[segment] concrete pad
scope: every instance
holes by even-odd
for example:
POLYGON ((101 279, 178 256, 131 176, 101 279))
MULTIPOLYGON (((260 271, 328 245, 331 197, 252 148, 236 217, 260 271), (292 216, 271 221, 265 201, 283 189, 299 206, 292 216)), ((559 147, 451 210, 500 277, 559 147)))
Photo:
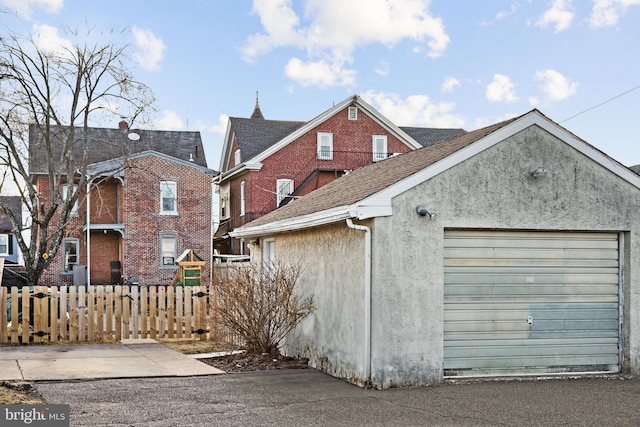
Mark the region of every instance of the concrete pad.
POLYGON ((0 379, 8 381, 19 381, 23 380, 22 373, 18 364, 16 360, 0 360, 0 379))
POLYGON ((88 344, 0 347, 0 380, 25 380, 30 381, 53 380, 152 377, 210 375, 224 372, 166 347, 152 340, 135 340, 135 342, 116 344, 88 344))

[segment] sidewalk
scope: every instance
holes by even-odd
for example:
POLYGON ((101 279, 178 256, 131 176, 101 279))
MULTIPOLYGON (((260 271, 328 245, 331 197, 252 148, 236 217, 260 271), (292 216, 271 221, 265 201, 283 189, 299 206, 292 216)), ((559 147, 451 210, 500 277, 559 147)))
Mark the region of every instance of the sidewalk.
POLYGON ((167 348, 151 339, 140 340, 128 340, 115 344, 80 344, 56 345, 4 346, 0 347, 0 380, 18 380, 33 381, 121 378, 178 377, 219 374, 224 372, 188 356, 167 348))

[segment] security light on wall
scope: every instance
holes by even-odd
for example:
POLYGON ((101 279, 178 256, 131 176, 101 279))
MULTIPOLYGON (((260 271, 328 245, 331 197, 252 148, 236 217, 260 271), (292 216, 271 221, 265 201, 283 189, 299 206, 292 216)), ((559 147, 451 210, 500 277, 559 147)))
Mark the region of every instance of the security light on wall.
POLYGON ((421 216, 429 216, 430 219, 434 219, 437 214, 437 213, 429 209, 423 205, 417 205, 416 210, 417 214, 421 216))
POLYGON ((535 178, 543 177, 547 175, 548 174, 548 170, 544 167, 538 167, 530 171, 530 175, 535 178))

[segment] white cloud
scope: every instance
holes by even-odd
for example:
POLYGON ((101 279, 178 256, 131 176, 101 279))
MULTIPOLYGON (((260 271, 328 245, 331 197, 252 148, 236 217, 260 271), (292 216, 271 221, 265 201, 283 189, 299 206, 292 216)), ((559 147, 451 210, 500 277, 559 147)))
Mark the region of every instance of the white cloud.
POLYGON ((171 110, 164 110, 160 118, 154 121, 154 128, 162 130, 183 130, 185 127, 184 123, 177 113, 171 110))
POLYGON ((440 102, 438 103, 431 101, 427 95, 411 95, 404 99, 394 93, 377 92, 370 90, 360 95, 364 100, 369 103, 376 106, 379 111, 390 120, 398 125, 405 126, 443 127, 460 128, 464 126, 464 120, 459 116, 452 113, 455 108, 455 103, 440 102))
POLYGON ((388 76, 390 71, 389 72, 390 65, 389 67, 389 62, 385 61, 381 61, 375 69, 376 74, 377 74, 384 77, 388 76))
POLYGON ((563 100, 575 94, 579 85, 578 83, 571 81, 560 73, 555 70, 549 69, 536 72, 536 78, 542 82, 540 87, 547 97, 555 101, 563 100))
MULTIPOLYGON (((430 0, 349 0, 306 0, 304 4, 304 15, 300 16, 292 7, 292 0, 254 0, 254 12, 259 15, 264 32, 249 36, 242 50, 243 58, 249 62, 274 49, 287 46, 306 50, 308 58, 302 60, 295 58, 290 60, 287 66, 300 68, 303 64, 317 73, 321 67, 328 76, 322 77, 316 75, 313 79, 303 80, 309 84, 314 81, 326 86, 328 82, 334 81, 343 84, 353 78, 354 74, 352 70, 342 69, 345 64, 352 62, 354 49, 371 44, 382 44, 390 47, 405 40, 409 40, 428 50, 427 56, 438 57, 444 53, 450 41, 441 18, 432 17, 429 12, 430 0)), ((354 78, 349 84, 356 83, 354 78)))
POLYGON ((510 77, 499 74, 494 74, 493 80, 487 87, 485 94, 487 99, 491 102, 513 102, 517 100, 514 89, 515 85, 511 82, 510 77))
POLYGON ((626 11, 629 7, 640 5, 640 0, 593 0, 594 4, 590 18, 590 24, 595 27, 611 26, 616 25, 619 19, 626 11))
POLYGON ((483 21, 479 24, 482 26, 488 26, 492 24, 494 22, 505 18, 516 13, 520 6, 518 2, 516 1, 517 2, 512 2, 510 5, 509 10, 500 10, 493 19, 494 20, 488 21, 483 21))
POLYGON ((356 72, 355 70, 345 69, 342 61, 335 61, 332 63, 328 63, 322 60, 304 62, 297 58, 292 58, 285 68, 285 74, 291 79, 303 86, 315 86, 323 88, 331 86, 348 86, 354 84, 356 72))
POLYGON ((574 17, 574 13, 571 9, 572 0, 554 0, 550 9, 546 10, 542 17, 536 22, 536 26, 545 27, 548 25, 554 25, 556 33, 568 29, 570 26, 574 17))
POLYGON ((154 35, 152 31, 141 29, 133 26, 132 31, 134 38, 134 43, 137 49, 133 54, 134 60, 144 69, 151 71, 158 71, 160 68, 160 62, 162 61, 166 47, 161 38, 154 35))
POLYGON ((57 56, 68 57, 72 55, 73 45, 71 41, 59 35, 57 28, 44 24, 40 25, 36 23, 33 27, 34 31, 34 41, 39 50, 45 52, 49 52, 57 56))
POLYGON ((228 124, 229 115, 222 114, 218 116, 218 122, 214 124, 198 123, 197 128, 202 132, 210 132, 215 133, 221 135, 225 135, 228 124))
POLYGON ((443 83, 441 87, 441 91, 445 93, 450 92, 452 92, 456 87, 460 87, 461 85, 460 81, 454 77, 448 76, 443 83))
POLYGON ((6 7, 9 11, 14 12, 20 17, 29 20, 31 19, 35 9, 42 9, 49 13, 57 13, 62 9, 64 0, 0 0, 0 5, 6 7))

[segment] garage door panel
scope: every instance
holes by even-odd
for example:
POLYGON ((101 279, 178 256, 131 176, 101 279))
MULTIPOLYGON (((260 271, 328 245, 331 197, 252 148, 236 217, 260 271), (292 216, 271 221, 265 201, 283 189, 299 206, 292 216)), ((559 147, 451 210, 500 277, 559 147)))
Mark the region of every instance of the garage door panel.
POLYGON ((444 298, 445 376, 519 374, 529 372, 611 371, 619 368, 619 308, 618 237, 616 233, 522 232, 447 230, 445 234, 445 281, 444 298))
POLYGON ((483 304, 480 308, 476 305, 470 308, 448 309, 444 312, 444 318, 445 322, 456 321, 467 321, 470 317, 480 321, 485 320, 510 320, 516 322, 527 322, 529 316, 532 316, 536 321, 541 320, 563 319, 569 317, 577 319, 581 316, 591 319, 608 319, 617 320, 618 316, 618 310, 617 303, 578 304, 544 304, 514 303, 505 308, 503 304, 483 304))
POLYGON ((527 295, 533 296, 566 295, 578 296, 583 295, 610 295, 618 289, 618 285, 577 285, 552 284, 544 285, 536 284, 535 286, 522 284, 512 283, 514 284, 501 284, 453 285, 448 287, 445 293, 445 297, 452 296, 467 295, 471 297, 479 297, 484 296, 492 298, 516 297, 527 295))
POLYGON ((462 272, 469 269, 463 269, 456 273, 454 268, 448 268, 449 273, 445 274, 445 279, 450 286, 472 284, 519 284, 526 285, 537 284, 541 285, 546 284, 578 284, 582 285, 597 284, 611 284, 617 287, 618 275, 617 267, 605 271, 601 268, 588 270, 582 269, 578 272, 560 271, 556 272, 540 271, 532 272, 531 268, 520 272, 509 272, 506 268, 477 270, 472 274, 465 274, 462 272))
POLYGON ((477 369, 479 374, 488 374, 498 370, 501 375, 511 375, 523 373, 527 373, 529 369, 535 368, 537 372, 546 373, 587 372, 601 371, 605 372, 614 370, 618 362, 618 355, 601 355, 597 354, 592 356, 586 355, 570 355, 513 357, 509 356, 480 358, 482 357, 462 358, 455 365, 445 361, 444 369, 462 374, 466 370, 477 369))

